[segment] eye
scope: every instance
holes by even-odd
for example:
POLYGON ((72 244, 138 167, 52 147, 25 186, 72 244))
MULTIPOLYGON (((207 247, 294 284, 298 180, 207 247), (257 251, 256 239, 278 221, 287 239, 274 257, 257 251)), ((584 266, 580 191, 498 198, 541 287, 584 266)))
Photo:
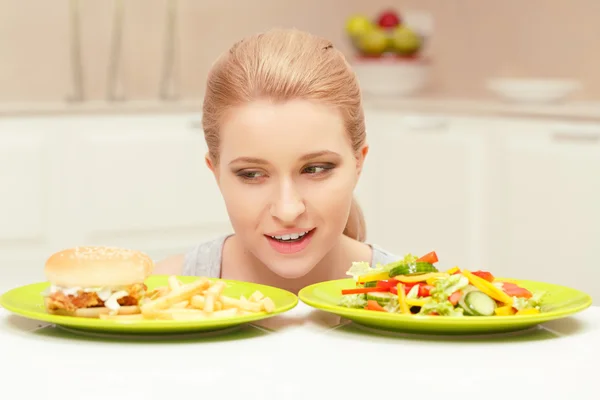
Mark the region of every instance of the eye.
POLYGON ((245 181, 256 181, 265 176, 263 173, 259 171, 247 170, 237 171, 236 175, 245 181))
POLYGON ((308 166, 303 169, 303 173, 306 173, 310 175, 320 175, 324 174, 328 172, 334 168, 334 165, 330 164, 320 164, 318 165, 314 165, 308 166))

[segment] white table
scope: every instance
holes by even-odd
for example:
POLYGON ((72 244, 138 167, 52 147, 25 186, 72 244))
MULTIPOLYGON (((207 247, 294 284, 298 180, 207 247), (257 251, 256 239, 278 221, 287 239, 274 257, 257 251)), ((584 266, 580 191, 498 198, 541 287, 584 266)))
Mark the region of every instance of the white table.
POLYGON ((230 399, 408 399, 412 400, 461 398, 517 400, 524 399, 595 399, 600 398, 600 307, 593 307, 573 317, 549 323, 526 332, 475 338, 424 337, 373 332, 344 321, 333 315, 312 309, 300 302, 297 308, 283 315, 235 330, 221 337, 198 336, 155 341, 96 338, 72 334, 61 329, 19 317, 0 309, 0 367, 3 371, 0 380, 0 399, 19 399, 31 395, 38 399, 84 400, 141 399, 230 399), (7 396, 17 390, 18 396, 7 396))

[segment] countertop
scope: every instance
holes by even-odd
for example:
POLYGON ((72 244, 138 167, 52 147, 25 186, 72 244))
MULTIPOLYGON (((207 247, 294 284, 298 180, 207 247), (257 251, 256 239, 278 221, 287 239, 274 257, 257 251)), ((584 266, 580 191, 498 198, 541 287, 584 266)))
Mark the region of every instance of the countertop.
MULTIPOLYGON (((435 96, 409 97, 405 98, 391 97, 380 97, 364 96, 364 106, 368 108, 414 112, 474 115, 529 117, 572 120, 577 121, 600 121, 600 102, 570 102, 555 104, 517 104, 491 98, 481 99, 466 99, 435 96)), ((79 103, 0 103, 0 117, 50 115, 115 114, 148 113, 177 113, 202 112, 202 99, 183 99, 178 101, 135 101, 109 102, 95 101, 79 103)))
POLYGON ((1 389, 7 394, 17 390, 21 399, 29 395, 45 399, 183 399, 366 399, 378 397, 421 399, 564 399, 571 396, 578 399, 597 399, 597 384, 600 353, 600 307, 592 307, 576 315, 518 333, 470 337, 425 336, 377 332, 345 321, 334 315, 313 309, 300 302, 296 308, 284 314, 217 335, 178 336, 153 339, 97 337, 72 333, 63 329, 19 317, 0 309, 0 366, 4 371, 1 389))

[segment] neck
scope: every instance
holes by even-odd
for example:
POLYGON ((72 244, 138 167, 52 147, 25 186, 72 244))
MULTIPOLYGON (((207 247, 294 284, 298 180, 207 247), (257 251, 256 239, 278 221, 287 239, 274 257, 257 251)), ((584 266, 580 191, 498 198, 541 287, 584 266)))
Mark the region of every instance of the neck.
POLYGON ((281 277, 273 272, 250 252, 246 250, 235 236, 231 236, 227 240, 224 247, 222 265, 222 278, 254 282, 281 288, 297 294, 300 289, 312 284, 329 280, 348 278, 345 274, 352 262, 357 261, 371 262, 372 252, 371 248, 367 245, 350 238, 342 236, 328 253, 305 275, 299 278, 290 279, 281 277))

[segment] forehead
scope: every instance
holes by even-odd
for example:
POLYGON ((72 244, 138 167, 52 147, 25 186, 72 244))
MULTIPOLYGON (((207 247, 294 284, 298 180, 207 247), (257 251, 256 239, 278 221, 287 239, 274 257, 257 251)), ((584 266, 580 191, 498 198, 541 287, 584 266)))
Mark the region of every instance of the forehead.
POLYGON ((328 150, 340 153, 351 153, 351 145, 345 130, 343 120, 339 112, 335 109, 322 104, 301 100, 296 100, 279 103, 264 100, 252 102, 240 107, 230 110, 221 128, 220 155, 222 161, 226 162, 241 155, 265 158, 284 157, 289 158, 316 151, 328 150))

